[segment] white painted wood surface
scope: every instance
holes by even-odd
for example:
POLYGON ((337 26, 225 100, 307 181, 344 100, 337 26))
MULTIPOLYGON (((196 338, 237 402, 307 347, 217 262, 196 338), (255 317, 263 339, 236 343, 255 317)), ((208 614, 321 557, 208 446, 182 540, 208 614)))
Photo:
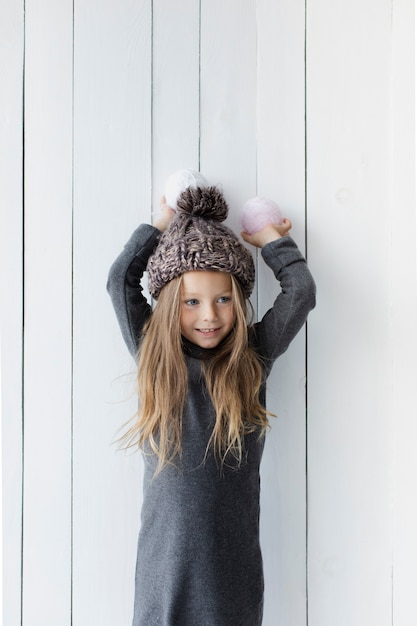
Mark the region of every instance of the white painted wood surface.
POLYGON ((21 624, 21 547, 22 525, 22 358, 23 342, 22 331, 23 317, 22 268, 23 260, 22 256, 23 194, 22 182, 23 136, 23 53, 24 49, 23 2, 0 3, 0 39, 2 46, 0 57, 0 70, 2 95, 0 109, 0 213, 1 217, 0 238, 0 276, 1 288, 0 307, 1 333, 0 337, 1 351, 1 410, 3 418, 1 426, 2 464, 2 526, 3 604, 4 623, 21 624))
POLYGON ((415 92, 407 69, 414 54, 413 37, 416 23, 411 10, 413 3, 403 0, 393 5, 392 96, 392 118, 391 131, 392 153, 391 219, 392 229, 392 362, 393 468, 393 620, 394 626, 405 626, 416 620, 417 612, 417 577, 415 565, 417 561, 417 529, 416 460, 417 430, 416 413, 417 327, 416 246, 415 242, 416 228, 415 181, 416 163, 413 137, 416 127, 414 122, 416 109, 415 92))
POLYGON ((153 9, 152 66, 152 197, 154 214, 158 212, 165 182, 170 174, 181 168, 191 168, 199 171, 200 163, 200 23, 199 0, 165 0, 154 3, 153 9))
MULTIPOLYGON (((262 469, 261 525, 265 575, 265 624, 280 626, 306 624, 307 615, 306 586, 306 441, 305 414, 306 399, 305 388, 305 334, 302 330, 287 353, 275 364, 269 383, 268 407, 278 417, 272 419, 272 428, 268 435, 262 469)), ((273 198, 281 205, 283 213, 291 218, 293 225, 293 235, 304 252, 305 204, 304 50, 304 2, 290 0, 273 4, 267 1, 257 2, 258 89, 257 94, 257 194, 273 198)), ((259 317, 272 305, 276 288, 271 271, 261 260, 259 266, 259 317)))
POLYGON ((72 305, 72 2, 25 2, 25 54, 24 235, 24 319, 23 478, 23 588, 22 605, 23 623, 67 625, 71 623, 71 495, 72 305))
MULTIPOLYGON (((262 469, 262 537, 266 581, 264 626, 408 626, 417 621, 415 562, 417 558, 416 361, 416 252, 414 122, 414 6, 412 0, 369 0, 305 2, 301 0, 127 0, 25 1, 4 0, 0 7, 2 101, 1 108, 0 175, 2 282, 2 379, 4 510, 4 626, 122 626, 131 622, 142 469, 139 456, 117 452, 111 441, 136 408, 133 364, 122 343, 105 288, 107 270, 137 223, 154 219, 166 176, 180 167, 200 168, 213 183, 221 183, 232 207, 228 224, 239 230, 238 207, 255 193, 274 197, 292 220, 294 237, 307 255, 318 284, 318 307, 289 350, 275 366, 269 384, 269 408, 278 415, 269 434, 262 469)), ((259 257, 256 302, 258 317, 271 305, 275 283, 259 257)))
POLYGON ((102 0, 77 3, 75 14, 74 47, 74 281, 73 308, 74 312, 73 503, 73 623, 82 626, 98 624, 129 624, 131 619, 136 541, 139 521, 140 487, 141 478, 138 455, 128 457, 113 445, 121 426, 135 411, 133 364, 122 343, 105 288, 108 269, 136 225, 151 218, 151 49, 152 17, 148 1, 120 3, 102 0))
POLYGON ((309 258, 312 269, 319 276, 320 306, 310 324, 308 363, 308 481, 309 487, 308 538, 309 623, 314 626, 333 620, 339 626, 355 624, 392 625, 392 501, 393 495, 392 452, 393 422, 397 408, 391 401, 393 333, 392 323, 394 251, 390 242, 394 226, 391 192, 393 147, 391 142, 392 18, 390 0, 340 3, 325 1, 307 10, 307 198, 309 258), (320 29, 324 11, 327 17, 326 30, 320 29))

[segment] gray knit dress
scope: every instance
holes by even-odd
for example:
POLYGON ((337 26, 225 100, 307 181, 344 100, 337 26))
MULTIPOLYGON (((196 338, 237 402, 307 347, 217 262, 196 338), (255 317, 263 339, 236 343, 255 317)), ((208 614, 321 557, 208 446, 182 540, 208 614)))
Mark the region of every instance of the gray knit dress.
MULTIPOLYGON (((151 454, 143 454, 145 468, 140 530, 138 543, 133 626, 259 626, 262 622, 263 594, 263 576, 259 534, 260 464, 264 442, 257 432, 245 437, 243 461, 238 468, 231 458, 221 467, 213 455, 205 458, 206 447, 214 424, 214 410, 203 381, 201 370, 202 361, 213 353, 184 340, 184 353, 188 370, 189 386, 183 421, 182 454, 177 463, 166 467, 155 477, 156 458, 151 454)), ((309 311, 315 306, 315 285, 304 259, 293 240, 287 236, 264 246, 262 255, 280 283, 281 291, 274 304, 261 321, 249 329, 251 345, 261 357, 266 380, 275 359, 284 352, 304 323, 309 311)), ((110 270, 108 288, 124 339, 132 355, 136 356, 143 326, 151 314, 151 308, 143 294, 140 282, 149 257, 157 244, 161 233, 150 225, 142 225, 134 233, 110 270)), ((265 385, 261 391, 260 401, 265 404, 265 385)))

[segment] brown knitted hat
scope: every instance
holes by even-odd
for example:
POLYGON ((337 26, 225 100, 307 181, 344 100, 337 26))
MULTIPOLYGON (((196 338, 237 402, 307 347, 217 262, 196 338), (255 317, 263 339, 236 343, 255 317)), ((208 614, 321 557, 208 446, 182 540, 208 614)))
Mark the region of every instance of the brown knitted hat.
POLYGON ((149 289, 152 296, 157 299, 162 288, 170 281, 188 271, 222 271, 232 274, 241 282, 246 298, 250 296, 254 285, 255 275, 254 263, 250 252, 230 229, 221 223, 227 218, 228 206, 221 191, 215 187, 195 188, 190 187, 180 194, 177 203, 177 212, 167 229, 162 235, 155 250, 149 259, 147 266, 149 289))

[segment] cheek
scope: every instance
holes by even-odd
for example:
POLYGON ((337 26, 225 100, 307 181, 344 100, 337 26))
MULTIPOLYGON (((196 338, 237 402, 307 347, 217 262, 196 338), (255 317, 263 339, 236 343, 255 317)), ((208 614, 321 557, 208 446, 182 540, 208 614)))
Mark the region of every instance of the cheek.
POLYGON ((184 329, 190 322, 190 311, 182 310, 180 314, 180 325, 181 329, 184 329))
POLYGON ((229 324, 233 326, 235 324, 237 317, 233 307, 231 307, 227 315, 227 319, 229 323, 229 324))

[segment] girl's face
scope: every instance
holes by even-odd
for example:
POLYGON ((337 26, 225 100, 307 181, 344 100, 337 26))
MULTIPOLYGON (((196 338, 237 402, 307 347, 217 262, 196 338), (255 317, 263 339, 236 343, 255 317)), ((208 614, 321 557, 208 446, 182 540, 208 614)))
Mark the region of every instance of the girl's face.
POLYGON ((193 343, 203 348, 214 348, 229 334, 233 327, 236 318, 232 298, 232 282, 229 274, 218 271, 192 271, 184 273, 182 278, 181 293, 180 325, 182 335, 193 343))

